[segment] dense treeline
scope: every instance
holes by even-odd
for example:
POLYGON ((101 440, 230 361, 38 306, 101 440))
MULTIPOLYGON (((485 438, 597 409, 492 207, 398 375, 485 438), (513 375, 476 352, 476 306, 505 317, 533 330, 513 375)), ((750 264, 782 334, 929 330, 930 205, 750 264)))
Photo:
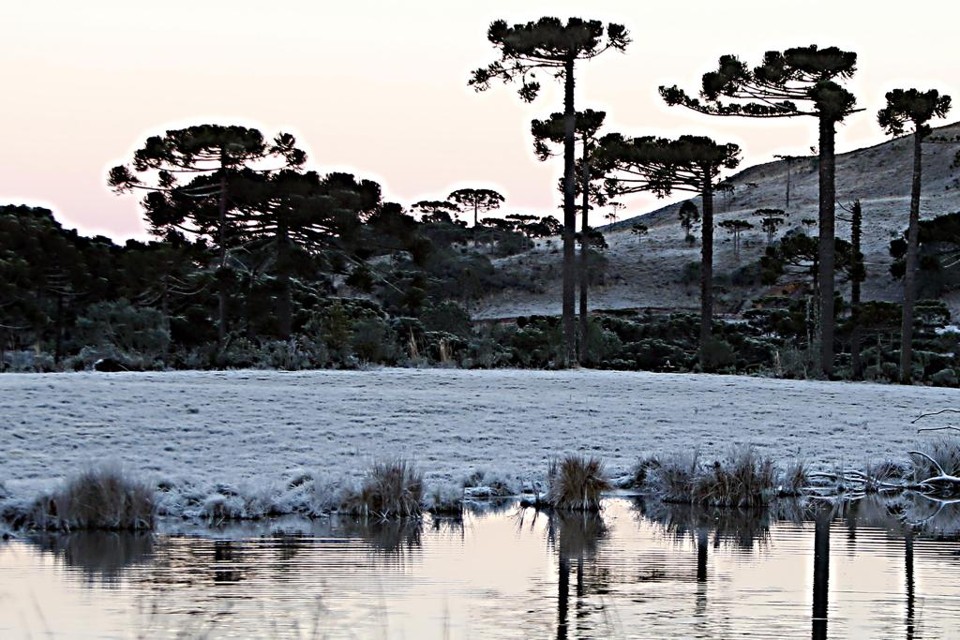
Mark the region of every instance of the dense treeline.
MULTIPOLYGON (((535 73, 545 70, 564 85, 564 111, 531 123, 535 152, 543 160, 563 148, 563 219, 522 215, 490 216, 506 199, 493 189, 458 189, 443 200, 423 200, 408 207, 383 201, 380 184, 345 173, 320 174, 304 169, 308 157, 288 132, 269 138, 255 128, 209 124, 178 129, 148 138, 129 163, 112 168, 108 185, 118 193, 139 192, 153 242, 117 246, 104 237, 86 238, 62 229, 48 210, 13 205, 0 207, 0 367, 5 369, 122 368, 267 366, 293 368, 432 361, 468 366, 589 366, 655 370, 764 371, 785 375, 867 378, 956 384, 955 334, 932 331, 950 321, 945 305, 921 301, 931 290, 952 287, 955 246, 952 216, 919 221, 922 143, 931 131, 928 121, 947 114, 951 99, 935 91, 893 90, 876 119, 893 136, 912 128, 914 152, 910 209, 903 239, 892 242, 893 274, 903 280, 903 305, 860 302, 860 285, 866 276, 860 245, 860 203, 855 203, 851 241, 835 236, 835 128, 858 111, 855 96, 842 85, 856 73, 857 53, 813 45, 767 52, 759 65, 750 67, 734 55, 723 55, 694 95, 676 86, 659 88, 664 102, 709 115, 760 118, 814 117, 818 123, 819 204, 815 238, 796 228, 776 239, 788 211, 766 207, 755 211, 769 244, 762 259, 730 276, 713 274, 714 226, 731 233, 738 261, 740 233, 754 225, 745 220, 714 221, 714 198, 734 188, 722 174, 741 162, 738 145, 687 135, 673 139, 602 132, 604 112, 575 108, 575 68, 609 50, 624 51, 632 39, 622 24, 543 18, 521 25, 495 21, 486 34, 499 59, 474 71, 467 84, 482 92, 497 82, 518 83, 521 100, 534 101, 541 87, 535 73), (688 200, 679 210, 687 244, 701 243, 701 257, 681 278, 700 282, 699 317, 635 315, 631 317, 589 314, 587 291, 604 267, 605 238, 587 223, 589 210, 628 193, 647 192, 666 197, 676 190, 697 193, 700 209, 688 200), (518 318, 515 323, 473 326, 464 305, 502 288, 539 290, 553 273, 511 274, 494 268, 490 259, 524 252, 536 237, 561 236, 562 318, 518 318), (714 295, 726 278, 745 284, 787 284, 785 297, 759 299, 735 324, 715 318, 714 295), (851 301, 843 300, 837 287, 851 282, 851 301)), ((639 239, 647 226, 633 225, 639 239)))

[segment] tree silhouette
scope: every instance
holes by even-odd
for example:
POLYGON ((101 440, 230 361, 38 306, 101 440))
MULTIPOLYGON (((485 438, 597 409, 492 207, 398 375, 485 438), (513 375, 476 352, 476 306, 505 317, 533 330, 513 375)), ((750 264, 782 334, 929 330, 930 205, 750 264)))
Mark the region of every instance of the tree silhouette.
MULTIPOLYGON (((581 143, 581 156, 580 160, 581 176, 579 183, 582 200, 581 207, 580 253, 579 270, 579 362, 584 365, 589 359, 587 342, 588 320, 588 301, 590 240, 592 236, 589 220, 589 214, 591 194, 591 162, 590 155, 596 147, 598 130, 602 127, 606 115, 605 112, 587 109, 576 113, 575 132, 581 143)), ((547 143, 563 144, 565 136, 565 116, 561 113, 553 113, 548 120, 533 120, 531 124, 531 132, 534 138, 534 150, 541 162, 554 155, 547 143)))
POLYGON ((932 132, 928 122, 935 117, 944 117, 951 107, 950 96, 940 96, 936 89, 921 93, 915 89, 904 90, 897 89, 886 93, 887 104, 878 113, 878 124, 889 134, 895 136, 903 135, 907 122, 913 124, 913 159, 912 180, 907 240, 906 260, 903 289, 903 305, 901 334, 900 382, 909 385, 912 380, 912 342, 918 256, 919 215, 922 171, 922 140, 932 132))
POLYGON ((146 190, 142 203, 153 234, 160 237, 183 234, 208 240, 217 248, 218 308, 218 346, 223 347, 227 329, 227 306, 229 290, 228 248, 231 242, 231 232, 237 232, 232 218, 233 204, 230 200, 229 185, 243 168, 265 171, 301 166, 306 160, 306 154, 295 146, 296 142, 292 135, 284 133, 277 135, 271 144, 267 144, 259 130, 244 127, 207 124, 168 131, 162 136, 152 136, 135 152, 131 166, 119 165, 110 170, 108 181, 110 187, 117 193, 146 190), (263 169, 262 162, 269 159, 279 161, 279 166, 263 169))
POLYGON ((753 214, 761 218, 761 228, 767 235, 767 245, 772 244, 775 235, 778 229, 783 225, 788 214, 783 209, 765 208, 759 208, 753 214))
POLYGON ((291 334, 293 313, 291 279, 298 263, 306 273, 312 269, 309 258, 325 252, 352 253, 360 235, 361 216, 372 213, 380 203, 381 193, 380 185, 370 180, 357 180, 352 174, 335 172, 322 177, 312 171, 304 173, 292 168, 268 174, 247 170, 240 173, 233 198, 238 210, 248 253, 264 255, 262 268, 276 274, 276 315, 278 336, 286 340, 291 334))
POLYGON ((832 375, 834 346, 834 281, 835 261, 833 255, 835 232, 835 126, 855 110, 855 97, 835 81, 851 78, 856 68, 857 54, 834 47, 822 48, 813 45, 765 53, 762 64, 752 69, 732 55, 721 56, 717 70, 703 74, 699 98, 691 97, 676 86, 659 88, 661 95, 669 105, 679 105, 710 115, 770 118, 808 116, 817 117, 819 125, 819 313, 820 317, 819 332, 821 368, 826 376, 832 375))
POLYGON ((575 292, 575 164, 574 155, 575 133, 575 66, 577 61, 592 59, 610 49, 624 51, 629 41, 628 32, 622 25, 611 23, 604 27, 600 21, 570 18, 565 25, 556 17, 543 17, 537 21, 508 26, 504 20, 494 21, 488 29, 487 38, 500 53, 500 59, 473 72, 469 85, 480 91, 487 90, 494 79, 509 82, 519 80, 521 85, 518 92, 522 100, 529 102, 536 98, 541 87, 536 76, 537 70, 543 70, 564 81, 564 174, 563 285, 562 308, 565 364, 569 365, 575 358, 574 296, 575 292))
POLYGON ((428 223, 435 223, 444 222, 454 224, 456 215, 460 210, 457 205, 447 201, 433 200, 423 200, 414 203, 411 208, 421 214, 421 221, 428 223))
POLYGON ((739 261, 740 257, 740 236, 742 232, 755 226, 746 220, 734 219, 721 221, 718 225, 732 234, 734 242, 734 259, 739 261))
POLYGON ((711 339, 713 301, 712 275, 713 269, 713 199, 715 182, 722 169, 734 169, 739 163, 739 147, 734 144, 719 144, 709 138, 698 136, 682 136, 677 139, 642 137, 627 142, 618 134, 610 134, 602 139, 601 158, 612 166, 614 172, 608 182, 611 192, 617 194, 650 191, 661 197, 669 196, 674 190, 698 193, 701 197, 702 213, 700 353, 701 367, 705 365, 706 346, 711 339))
POLYGON ((453 191, 447 196, 447 200, 455 203, 460 206, 468 209, 472 208, 474 213, 473 224, 475 228, 478 224, 478 218, 479 212, 484 212, 499 208, 505 200, 504 196, 494 190, 488 189, 468 188, 464 188, 453 191))
POLYGON ((695 241, 694 230, 700 223, 701 218, 699 209, 690 199, 682 203, 678 210, 678 216, 681 226, 685 233, 685 241, 692 245, 695 241))

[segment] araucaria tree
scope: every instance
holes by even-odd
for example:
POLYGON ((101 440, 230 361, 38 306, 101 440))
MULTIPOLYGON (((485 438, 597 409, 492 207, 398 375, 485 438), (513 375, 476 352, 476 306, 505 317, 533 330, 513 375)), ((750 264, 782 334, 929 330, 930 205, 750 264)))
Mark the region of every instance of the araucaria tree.
POLYGON ((887 133, 894 136, 903 135, 906 123, 911 123, 913 128, 913 160, 912 181, 907 238, 906 267, 903 282, 902 334, 900 368, 900 381, 908 385, 912 380, 912 342, 919 246, 918 239, 922 168, 922 140, 932 131, 928 123, 933 117, 944 117, 951 107, 950 96, 941 96, 937 90, 922 92, 915 89, 904 90, 897 89, 886 93, 887 104, 878 113, 878 122, 887 133))
POLYGON ((704 74, 698 98, 692 97, 677 87, 660 87, 660 94, 669 105, 681 105, 699 112, 713 115, 770 118, 809 116, 817 117, 819 125, 819 322, 820 362, 823 373, 829 377, 833 369, 835 318, 834 314, 835 162, 835 126, 855 110, 855 97, 836 81, 851 78, 856 68, 857 54, 834 47, 822 48, 812 45, 765 53, 763 64, 751 69, 732 54, 720 57, 717 70, 704 74))
POLYGON ((677 139, 642 137, 626 141, 616 133, 603 137, 598 154, 611 176, 608 180, 609 190, 614 194, 650 191, 661 197, 669 196, 674 190, 700 194, 702 209, 700 357, 702 369, 707 367, 706 349, 711 337, 713 302, 712 273, 713 269, 714 191, 716 180, 722 170, 735 168, 739 163, 739 147, 732 143, 720 144, 707 137, 695 136, 682 136, 677 139))
POLYGON ((450 201, 467 210, 472 209, 474 214, 473 219, 473 225, 475 228, 478 224, 478 216, 479 212, 484 212, 499 208, 505 199, 503 195, 494 190, 478 188, 462 188, 454 191, 448 195, 447 200, 450 201))
POLYGON ((239 223, 232 218, 236 203, 231 202, 231 182, 236 183, 242 169, 269 170, 299 167, 306 161, 306 154, 296 147, 293 135, 281 133, 269 145, 259 130, 245 127, 208 124, 167 131, 163 136, 151 136, 134 154, 132 165, 116 166, 109 171, 108 184, 117 194, 139 189, 147 192, 142 202, 152 233, 159 237, 185 235, 208 241, 215 249, 219 301, 218 318, 218 344, 222 349, 227 331, 227 306, 231 276, 228 263, 228 250, 238 232, 239 223), (265 168, 262 163, 272 159, 274 167, 265 168))
POLYGON ((566 24, 556 17, 545 17, 536 21, 509 26, 503 19, 493 22, 488 30, 487 38, 500 53, 500 59, 473 72, 469 85, 480 91, 488 89, 493 81, 520 82, 519 96, 528 103, 536 98, 541 87, 535 72, 541 70, 564 81, 564 209, 563 232, 563 287, 562 308, 565 364, 570 365, 575 359, 576 331, 574 320, 575 286, 575 161, 574 157, 575 135, 575 66, 578 61, 589 60, 611 49, 623 51, 629 42, 628 32, 622 25, 611 23, 605 27, 601 21, 570 18, 566 24))
MULTIPOLYGON (((605 112, 587 109, 576 113, 576 124, 575 133, 581 144, 580 168, 581 220, 579 274, 579 363, 586 364, 589 358, 587 342, 588 328, 588 302, 590 243, 591 230, 589 224, 589 214, 591 194, 591 155, 597 144, 597 134, 602 126, 606 115, 605 112)), ((553 113, 548 120, 533 120, 531 124, 531 132, 534 138, 534 151, 540 160, 544 161, 553 155, 548 143, 562 144, 565 136, 565 116, 561 113, 553 113)))

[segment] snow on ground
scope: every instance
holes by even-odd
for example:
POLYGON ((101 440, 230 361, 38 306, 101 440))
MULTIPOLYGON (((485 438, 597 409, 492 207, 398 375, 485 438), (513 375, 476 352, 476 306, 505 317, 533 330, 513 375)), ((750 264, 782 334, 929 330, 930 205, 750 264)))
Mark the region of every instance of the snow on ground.
POLYGON ((0 374, 0 482, 16 500, 30 499, 57 480, 107 462, 150 479, 213 494, 218 483, 265 494, 285 490, 289 481, 304 470, 328 478, 361 478, 374 462, 404 457, 424 472, 428 490, 459 482, 477 470, 508 477, 518 484, 545 477, 548 460, 575 452, 601 457, 612 476, 627 472, 642 454, 686 454, 697 448, 707 460, 727 455, 735 447, 751 445, 784 466, 799 458, 816 467, 855 466, 882 459, 902 459, 922 438, 910 422, 923 411, 958 405, 956 391, 933 388, 719 376, 578 370, 557 372, 518 370, 377 369, 361 371, 268 372, 264 371, 132 373, 0 374))

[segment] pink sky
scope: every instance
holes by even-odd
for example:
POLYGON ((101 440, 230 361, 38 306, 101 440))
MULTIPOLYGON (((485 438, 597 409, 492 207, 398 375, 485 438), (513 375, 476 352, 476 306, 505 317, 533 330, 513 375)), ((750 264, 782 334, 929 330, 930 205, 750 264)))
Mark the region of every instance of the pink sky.
MULTIPOLYGON (((470 71, 496 59, 485 33, 492 19, 524 22, 545 15, 576 16, 621 22, 634 38, 625 55, 611 52, 578 68, 577 106, 608 110, 608 131, 659 135, 702 134, 743 146, 743 167, 767 161, 776 153, 805 153, 817 140, 813 119, 762 121, 711 118, 662 104, 656 86, 676 83, 693 92, 721 54, 733 53, 754 64, 766 50, 811 44, 834 45, 859 52, 858 73, 849 85, 866 111, 852 116, 838 131, 839 152, 883 141, 875 116, 890 88, 935 88, 960 100, 954 48, 956 17, 942 11, 883 12, 870 2, 812 0, 800 6, 757 1, 645 3, 615 0, 600 2, 488 0, 466 4, 429 0, 276 1, 170 0, 161 4, 108 0, 73 3, 37 0, 0 10, 0 83, 0 203, 29 203, 51 207, 66 226, 119 239, 144 236, 137 196, 115 196, 106 187, 106 170, 127 161, 148 135, 203 122, 238 123, 259 127, 269 137, 281 130, 293 132, 317 171, 348 170, 382 182, 385 197, 408 205, 416 200, 443 198, 457 186, 491 186, 508 197, 503 212, 556 213, 560 197, 553 191, 561 171, 559 161, 537 162, 532 152, 528 122, 562 109, 560 88, 546 77, 541 97, 530 105, 520 102, 513 87, 498 86, 479 95, 466 86, 470 71)), ((630 204, 621 216, 636 215, 657 205, 651 197, 630 204)))

